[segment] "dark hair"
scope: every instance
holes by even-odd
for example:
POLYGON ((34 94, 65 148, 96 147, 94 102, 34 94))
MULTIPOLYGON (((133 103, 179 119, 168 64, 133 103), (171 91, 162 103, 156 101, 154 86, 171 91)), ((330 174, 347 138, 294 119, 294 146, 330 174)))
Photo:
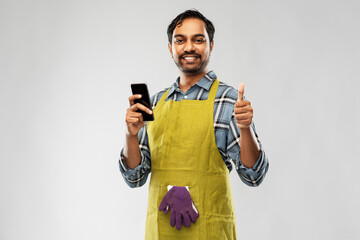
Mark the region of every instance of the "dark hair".
POLYGON ((201 20, 205 23, 207 32, 210 40, 210 43, 213 42, 214 34, 215 30, 214 26, 210 20, 209 20, 201 14, 198 10, 194 9, 189 9, 191 10, 187 10, 184 12, 179 14, 169 25, 167 30, 168 40, 171 45, 172 41, 172 37, 175 27, 181 25, 183 20, 189 18, 196 18, 201 20))

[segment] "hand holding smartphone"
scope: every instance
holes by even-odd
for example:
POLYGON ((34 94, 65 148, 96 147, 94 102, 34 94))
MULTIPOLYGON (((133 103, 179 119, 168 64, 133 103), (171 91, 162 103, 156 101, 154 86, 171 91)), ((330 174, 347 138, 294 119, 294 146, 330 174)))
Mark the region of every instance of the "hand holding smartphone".
MULTIPOLYGON (((152 110, 151 105, 150 98, 147 86, 145 83, 140 83, 136 84, 131 84, 132 93, 133 95, 138 94, 142 95, 140 99, 135 99, 134 101, 135 103, 139 103, 152 110)), ((153 114, 149 114, 141 110, 137 110, 137 112, 141 112, 143 117, 144 121, 153 121, 154 119, 154 118, 153 114)))

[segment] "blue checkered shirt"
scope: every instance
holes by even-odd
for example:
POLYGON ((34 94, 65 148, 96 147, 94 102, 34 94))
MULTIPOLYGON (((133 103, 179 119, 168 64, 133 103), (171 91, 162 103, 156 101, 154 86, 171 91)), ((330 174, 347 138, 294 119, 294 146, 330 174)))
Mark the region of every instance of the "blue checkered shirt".
MULTIPOLYGON (((233 168, 233 163, 241 180, 246 184, 250 186, 258 186, 263 180, 267 172, 269 164, 265 153, 260 142, 253 123, 251 125, 260 147, 260 154, 256 162, 252 168, 248 168, 243 165, 240 158, 240 131, 237 126, 234 111, 234 105, 237 100, 238 95, 238 91, 232 87, 222 82, 220 82, 216 95, 214 105, 214 124, 215 138, 218 149, 230 172, 233 168)), ((139 187, 145 184, 151 169, 151 157, 148 142, 148 138, 145 125, 138 133, 141 160, 140 164, 134 169, 130 169, 126 165, 121 151, 119 162, 119 168, 127 184, 131 187, 139 187)), ((213 71, 210 71, 198 82, 189 88, 184 94, 179 87, 179 79, 171 86, 167 97, 165 101, 172 99, 174 101, 181 101, 182 99, 193 100, 207 100, 210 88, 213 82, 217 77, 213 71)), ((152 108, 154 108, 162 96, 168 89, 168 88, 151 97, 152 108)))

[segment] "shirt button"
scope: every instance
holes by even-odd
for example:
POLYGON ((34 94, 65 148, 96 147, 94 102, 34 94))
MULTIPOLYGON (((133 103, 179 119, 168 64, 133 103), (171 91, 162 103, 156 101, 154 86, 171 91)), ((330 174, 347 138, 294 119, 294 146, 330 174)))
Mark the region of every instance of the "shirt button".
POLYGON ((187 99, 187 95, 185 95, 184 98, 187 99))

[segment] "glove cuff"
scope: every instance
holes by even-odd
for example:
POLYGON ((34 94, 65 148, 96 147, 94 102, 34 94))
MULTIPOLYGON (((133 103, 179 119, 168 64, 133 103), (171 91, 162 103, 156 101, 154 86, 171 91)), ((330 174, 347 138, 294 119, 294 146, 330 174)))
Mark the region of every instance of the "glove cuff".
MULTIPOLYGON (((199 214, 199 213, 192 200, 192 207, 194 211, 198 214, 199 214)), ((172 189, 173 185, 168 185, 167 187, 167 191, 170 191, 172 189)), ((184 186, 187 190, 189 193, 190 195, 190 191, 188 187, 188 186, 184 186)), ((169 206, 168 205, 166 210, 168 210, 169 206)))

